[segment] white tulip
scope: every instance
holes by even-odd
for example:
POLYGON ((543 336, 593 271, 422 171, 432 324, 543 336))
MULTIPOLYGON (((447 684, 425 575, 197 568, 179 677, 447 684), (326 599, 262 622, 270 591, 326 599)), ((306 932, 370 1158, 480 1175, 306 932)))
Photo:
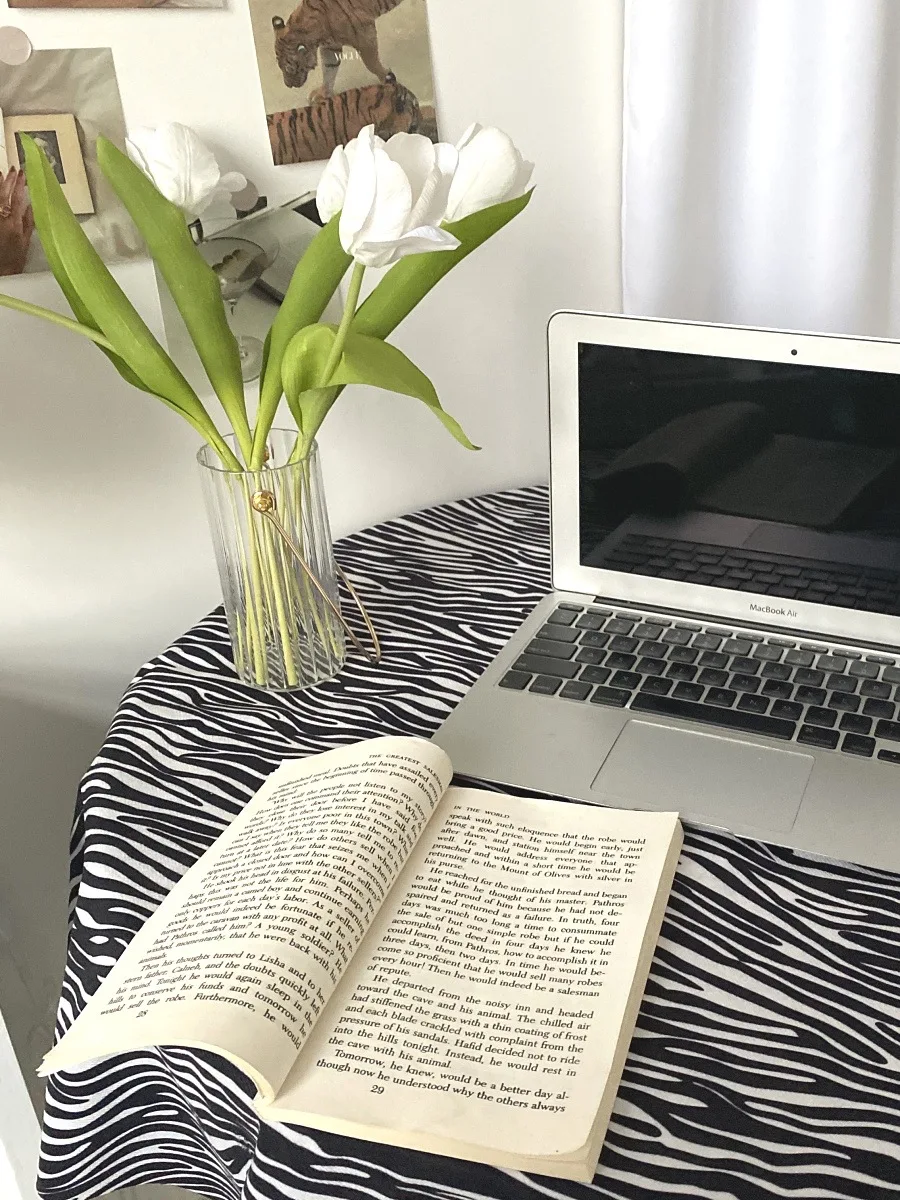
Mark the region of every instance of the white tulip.
POLYGON ((450 191, 445 219, 449 222, 454 222, 490 206, 522 196, 529 184, 535 165, 524 159, 508 135, 496 128, 472 124, 458 143, 459 163, 450 191))
POLYGON ((223 174, 213 154, 192 129, 178 123, 168 123, 155 128, 143 127, 131 132, 126 143, 129 156, 152 181, 160 192, 192 219, 205 211, 218 195, 235 193, 246 187, 247 179, 237 172, 223 174))
POLYGON ((386 142, 376 136, 371 124, 347 145, 337 147, 327 165, 317 190, 317 207, 322 220, 327 221, 340 211, 339 231, 342 248, 364 267, 385 267, 406 256, 431 251, 455 249, 460 243, 454 236, 439 227, 445 213, 458 158, 456 147, 443 143, 435 144, 422 135, 399 133, 386 142))

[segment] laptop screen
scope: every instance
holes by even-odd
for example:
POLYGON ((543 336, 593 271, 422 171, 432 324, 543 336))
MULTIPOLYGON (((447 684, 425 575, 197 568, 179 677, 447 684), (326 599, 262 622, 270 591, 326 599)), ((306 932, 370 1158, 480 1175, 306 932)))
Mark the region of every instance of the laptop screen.
POLYGON ((585 566, 892 615, 900 614, 900 375, 582 343, 579 347, 579 464, 580 562, 585 566))

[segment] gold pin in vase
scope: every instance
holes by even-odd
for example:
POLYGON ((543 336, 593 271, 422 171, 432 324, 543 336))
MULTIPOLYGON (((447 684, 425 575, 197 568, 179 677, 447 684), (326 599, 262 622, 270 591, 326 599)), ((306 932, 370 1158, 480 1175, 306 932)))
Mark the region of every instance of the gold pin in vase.
POLYGON ((336 572, 350 594, 360 612, 372 641, 374 654, 362 643, 349 625, 338 606, 333 600, 307 562, 302 552, 290 536, 277 515, 277 502, 274 494, 267 490, 258 490, 250 498, 251 507, 271 523, 297 560, 306 575, 323 599, 357 649, 371 662, 380 663, 382 655, 379 639, 370 616, 355 588, 340 565, 335 563, 336 572))

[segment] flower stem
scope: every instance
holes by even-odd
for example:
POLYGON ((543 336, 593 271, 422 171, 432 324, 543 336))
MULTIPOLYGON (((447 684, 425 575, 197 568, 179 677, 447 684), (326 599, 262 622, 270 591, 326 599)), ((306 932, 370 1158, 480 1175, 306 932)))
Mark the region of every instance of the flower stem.
POLYGON ((357 309, 365 267, 363 263, 355 262, 353 268, 348 288, 348 293, 341 321, 321 379, 318 384, 320 388, 328 385, 338 367, 349 330, 357 309))

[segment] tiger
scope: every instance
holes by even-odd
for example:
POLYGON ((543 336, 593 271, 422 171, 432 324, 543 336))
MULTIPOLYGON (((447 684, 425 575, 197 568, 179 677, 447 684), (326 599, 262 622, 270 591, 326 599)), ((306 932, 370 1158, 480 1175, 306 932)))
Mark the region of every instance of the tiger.
POLYGON ((394 9, 403 0, 303 0, 285 22, 279 15, 272 18, 275 42, 275 55, 286 87, 302 88, 321 55, 324 85, 310 96, 310 102, 316 102, 332 97, 344 45, 357 50, 365 66, 383 83, 388 73, 380 61, 376 25, 377 18, 394 9))
POLYGON ((398 132, 417 133, 421 122, 420 106, 416 96, 388 73, 384 83, 360 88, 352 88, 313 105, 269 114, 267 120, 274 165, 326 160, 337 145, 344 144, 356 137, 365 126, 374 124, 376 134, 386 139, 398 132))

